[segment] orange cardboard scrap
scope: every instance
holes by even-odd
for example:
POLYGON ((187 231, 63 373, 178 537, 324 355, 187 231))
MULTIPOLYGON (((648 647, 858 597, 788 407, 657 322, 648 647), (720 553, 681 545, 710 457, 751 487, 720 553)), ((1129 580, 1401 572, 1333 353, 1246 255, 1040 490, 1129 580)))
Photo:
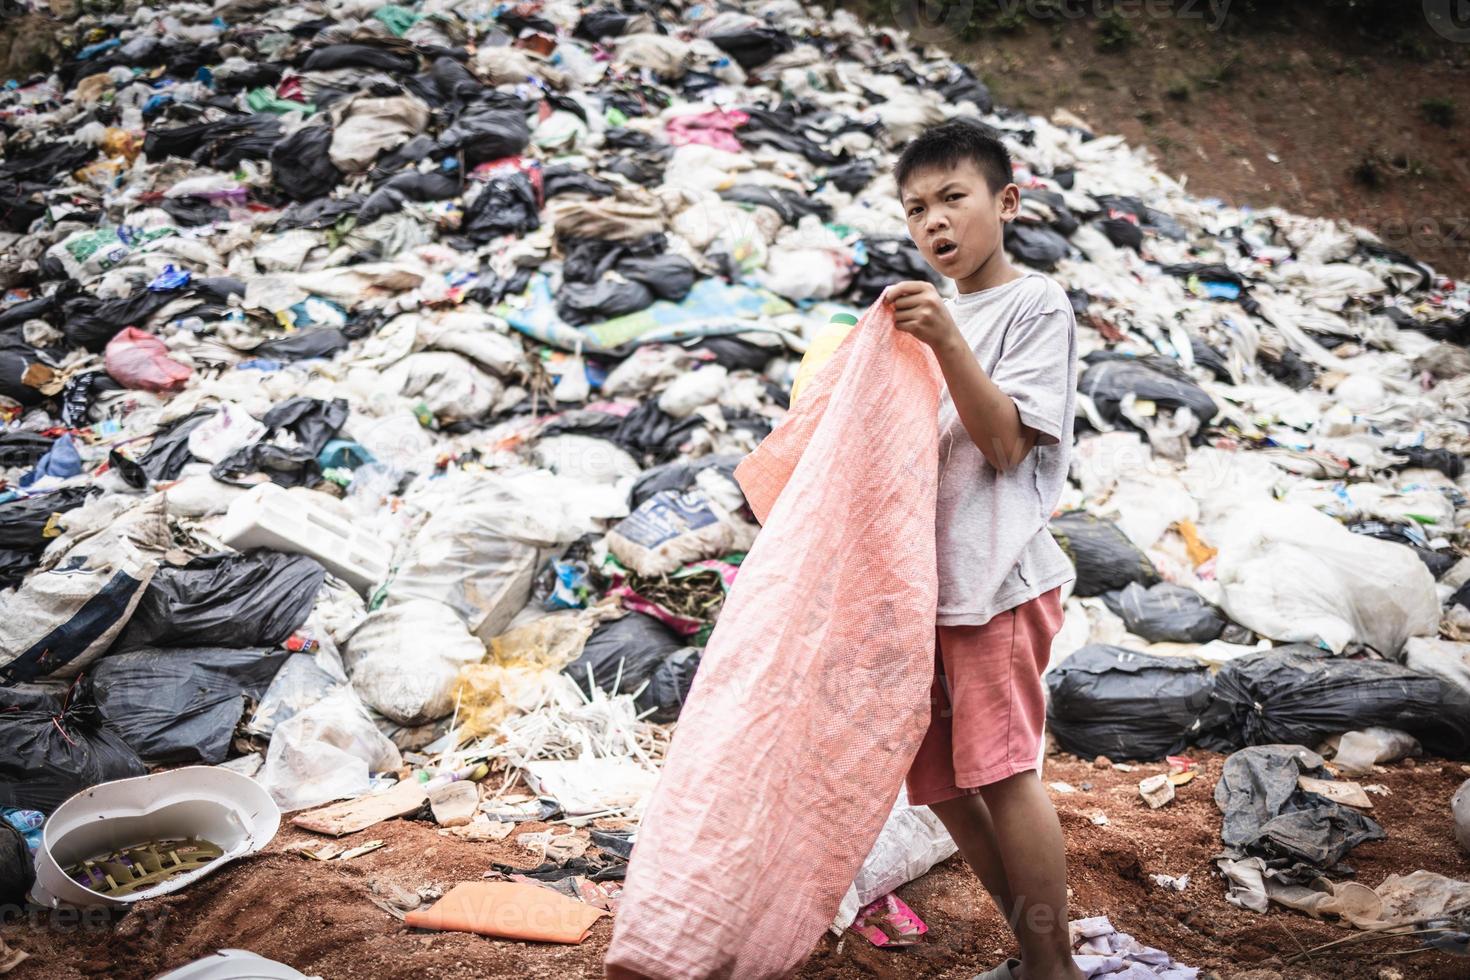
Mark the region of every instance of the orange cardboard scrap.
POLYGON ((581 944, 593 925, 605 912, 538 885, 513 882, 465 882, 456 885, 430 908, 410 911, 403 920, 411 927, 449 931, 464 931, 505 938, 574 944, 581 944))

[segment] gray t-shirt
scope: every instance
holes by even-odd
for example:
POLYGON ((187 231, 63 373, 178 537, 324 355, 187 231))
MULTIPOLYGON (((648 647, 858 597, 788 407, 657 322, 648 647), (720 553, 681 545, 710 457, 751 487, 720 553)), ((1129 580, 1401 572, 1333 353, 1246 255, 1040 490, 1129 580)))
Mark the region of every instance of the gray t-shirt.
POLYGON ((1006 284, 947 300, 947 306, 986 374, 1016 402, 1022 422, 1039 432, 1038 444, 1014 469, 1000 473, 988 463, 963 426, 946 390, 939 406, 940 456, 937 522, 939 596, 937 621, 941 625, 979 625, 1074 578, 1073 567, 1046 527, 1066 480, 1072 439, 1077 366, 1075 319, 1066 293, 1056 282, 1039 273, 1028 273, 1006 284))

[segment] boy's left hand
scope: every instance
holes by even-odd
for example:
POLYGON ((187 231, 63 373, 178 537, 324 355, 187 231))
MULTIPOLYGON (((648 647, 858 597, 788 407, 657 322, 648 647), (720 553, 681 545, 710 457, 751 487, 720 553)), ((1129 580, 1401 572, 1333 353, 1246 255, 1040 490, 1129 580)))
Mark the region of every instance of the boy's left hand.
POLYGON ((885 288, 879 300, 893 306, 896 328, 914 336, 931 347, 937 354, 957 341, 964 342, 958 328, 935 287, 927 281, 917 280, 897 283, 885 288))

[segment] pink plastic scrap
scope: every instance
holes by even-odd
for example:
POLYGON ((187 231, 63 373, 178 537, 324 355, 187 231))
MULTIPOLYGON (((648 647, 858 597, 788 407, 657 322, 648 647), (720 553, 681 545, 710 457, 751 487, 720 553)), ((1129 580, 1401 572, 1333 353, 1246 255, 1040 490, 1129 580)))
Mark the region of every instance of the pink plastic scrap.
POLYGON ((675 146, 696 143, 735 153, 742 152, 742 146, 733 131, 748 121, 749 115, 739 109, 727 111, 717 109, 700 114, 680 116, 670 120, 666 125, 669 142, 675 146))
POLYGON ((126 327, 109 340, 104 352, 104 367, 111 377, 127 388, 161 392, 176 390, 188 380, 192 373, 191 368, 170 357, 168 349, 163 340, 152 334, 134 327, 126 327))
POLYGON ((937 591, 934 521, 937 480, 939 369, 927 346, 894 328, 890 309, 876 303, 813 379, 799 403, 735 473, 762 529, 724 603, 640 830, 605 966, 610 978, 775 978, 795 971, 824 931, 882 827, 928 723, 937 591))
POLYGON ((900 899, 892 892, 866 906, 860 910, 851 928, 869 940, 873 945, 881 947, 896 947, 914 945, 927 930, 927 925, 900 899))

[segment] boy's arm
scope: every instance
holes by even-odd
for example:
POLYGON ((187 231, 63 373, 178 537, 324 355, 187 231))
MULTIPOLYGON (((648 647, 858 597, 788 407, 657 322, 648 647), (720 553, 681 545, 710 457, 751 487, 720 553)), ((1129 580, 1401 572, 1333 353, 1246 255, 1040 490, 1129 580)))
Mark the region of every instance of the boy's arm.
POLYGON ((953 339, 934 350, 958 415, 967 433, 992 467, 1003 473, 1018 465, 1037 443, 1038 432, 1023 423, 1016 402, 997 386, 981 367, 974 353, 957 329, 953 339))
POLYGON ((1037 443, 1038 432, 1023 422, 1016 402, 985 373, 934 287, 929 282, 916 281, 896 284, 885 290, 881 300, 894 306, 896 327, 912 334, 930 346, 934 352, 959 417, 967 433, 992 467, 1002 472, 1017 466, 1037 443))

